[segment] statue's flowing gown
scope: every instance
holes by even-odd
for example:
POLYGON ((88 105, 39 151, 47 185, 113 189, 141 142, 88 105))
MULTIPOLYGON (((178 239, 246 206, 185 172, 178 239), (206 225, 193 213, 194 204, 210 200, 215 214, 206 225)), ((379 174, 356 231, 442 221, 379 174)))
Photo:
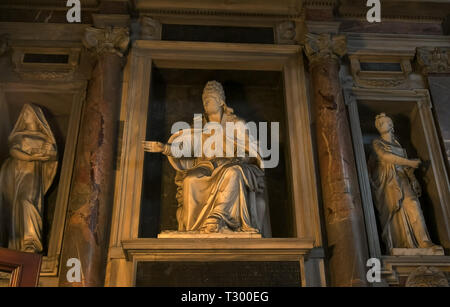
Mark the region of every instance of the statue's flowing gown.
POLYGON ((390 154, 405 158, 407 158, 405 151, 397 141, 394 143, 389 143, 380 138, 373 140, 373 148, 376 154, 372 157, 371 176, 371 181, 377 210, 380 216, 380 221, 382 229, 382 237, 387 246, 388 250, 394 248, 422 248, 429 247, 433 245, 429 236, 418 198, 416 194, 412 189, 412 185, 416 179, 411 175, 408 174, 404 166, 394 164, 384 159, 385 155, 390 154))
MULTIPOLYGON (((25 161, 10 157, 3 163, 0 173, 0 210, 3 216, 2 220, 5 224, 2 230, 7 232, 8 238, 8 248, 23 251, 29 248, 40 253, 43 249, 42 231, 43 217, 43 198, 50 186, 56 173, 57 167, 57 161, 53 159, 49 161, 25 161)), ((53 136, 41 110, 34 106, 26 105, 32 110, 40 131, 30 131, 24 130, 20 117, 9 138, 10 148, 30 156, 42 150, 45 144, 52 149, 46 153, 54 157, 56 156, 56 144, 53 136)))
MULTIPOLYGON (((179 206, 177 211, 178 231, 191 231, 202 230, 206 225, 207 219, 216 218, 233 231, 259 232, 265 237, 270 237, 271 233, 264 181, 264 172, 258 164, 259 157, 255 159, 239 157, 217 157, 177 158, 169 156, 169 161, 177 171, 175 182, 178 188, 177 197, 179 206), (188 172, 206 161, 211 162, 213 169, 210 176, 201 176, 188 172)), ((224 114, 221 124, 225 130, 225 122, 240 121, 235 115, 224 114)))

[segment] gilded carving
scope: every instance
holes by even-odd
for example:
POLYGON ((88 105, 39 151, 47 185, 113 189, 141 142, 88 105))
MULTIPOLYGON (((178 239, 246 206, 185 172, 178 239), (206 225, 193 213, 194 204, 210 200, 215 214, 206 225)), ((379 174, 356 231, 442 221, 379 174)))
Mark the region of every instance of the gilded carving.
POLYGON ((2 230, 7 233, 8 248, 29 252, 43 252, 43 235, 42 231, 43 223, 44 197, 54 179, 58 166, 56 141, 48 123, 41 109, 33 104, 25 104, 8 139, 10 151, 10 157, 4 162, 0 171, 0 209, 2 230))
POLYGON ((94 51, 98 55, 106 53, 110 53, 115 54, 122 57, 128 47, 130 41, 128 28, 112 27, 108 27, 103 29, 93 28, 95 27, 86 28, 85 33, 83 39, 83 43, 87 49, 94 51))

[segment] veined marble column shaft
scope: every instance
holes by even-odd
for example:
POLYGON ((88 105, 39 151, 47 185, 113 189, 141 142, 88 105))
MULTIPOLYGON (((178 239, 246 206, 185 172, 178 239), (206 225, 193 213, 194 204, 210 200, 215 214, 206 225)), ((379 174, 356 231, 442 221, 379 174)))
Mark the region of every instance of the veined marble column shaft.
POLYGON ((103 286, 106 266, 110 221, 113 206, 115 153, 117 144, 117 130, 121 97, 122 55, 129 43, 129 36, 127 28, 109 28, 105 29, 87 28, 83 43, 96 53, 97 61, 88 88, 86 101, 84 106, 80 133, 78 139, 77 152, 68 207, 69 207, 63 242, 63 247, 60 266, 59 286, 103 286), (81 282, 68 282, 66 276, 69 269, 66 265, 69 258, 78 258, 81 263, 81 282))
POLYGON ((368 254, 363 215, 350 131, 346 111, 339 79, 339 57, 346 53, 346 42, 344 36, 333 36, 329 34, 308 34, 305 51, 310 63, 310 68, 313 91, 313 106, 315 121, 323 204, 327 235, 330 276, 331 286, 366 286, 366 262, 368 254))

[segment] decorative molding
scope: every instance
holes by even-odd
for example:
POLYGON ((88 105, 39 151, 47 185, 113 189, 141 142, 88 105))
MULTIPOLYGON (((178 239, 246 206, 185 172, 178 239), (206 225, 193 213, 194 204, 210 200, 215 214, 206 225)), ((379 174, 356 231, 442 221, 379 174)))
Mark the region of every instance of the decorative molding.
POLYGON ((414 271, 410 274, 406 282, 405 286, 408 287, 449 287, 449 283, 444 273, 439 270, 435 267, 420 266, 414 271))
POLYGON ((423 74, 434 73, 450 73, 450 47, 444 48, 437 47, 433 48, 427 47, 421 47, 417 49, 417 62, 420 67, 423 74))
POLYGON ((268 17, 270 18, 275 17, 288 18, 297 17, 301 12, 302 4, 302 0, 280 0, 276 1, 270 0, 258 0, 255 4, 254 0, 227 1, 205 0, 190 1, 180 0, 173 0, 169 1, 163 0, 155 0, 151 1, 143 0, 136 0, 136 9, 142 13, 172 15, 196 15, 227 16, 268 17))
POLYGON ((361 33, 344 33, 347 38, 347 46, 349 54, 364 53, 368 53, 368 52, 380 54, 394 54, 415 57, 417 46, 438 47, 450 47, 450 40, 448 36, 434 35, 403 35, 399 34, 361 33))
MULTIPOLYGON (((401 286, 403 282, 408 280, 415 271, 417 273, 413 275, 412 281, 413 283, 415 278, 423 269, 418 272, 418 268, 423 267, 433 267, 437 269, 442 273, 450 276, 450 256, 401 256, 403 257, 395 256, 382 256, 382 268, 381 275, 382 279, 386 281, 389 286, 401 286)), ((430 275, 437 274, 432 272, 430 275)))
POLYGON ((340 21, 311 21, 306 21, 308 32, 318 34, 325 33, 329 33, 336 34, 339 32, 339 28, 341 23, 340 21))
POLYGON ((346 45, 346 39, 345 35, 334 35, 326 33, 316 34, 308 33, 306 36, 305 49, 305 53, 312 65, 316 64, 315 63, 323 61, 327 59, 338 59, 346 54, 347 50, 346 45))
POLYGON ((140 32, 140 39, 145 40, 161 40, 162 26, 160 22, 148 16, 142 16, 139 18, 140 32))
POLYGON ((79 65, 81 49, 80 47, 44 47, 22 46, 13 45, 11 48, 13 50, 12 55, 12 61, 15 67, 15 71, 25 80, 68 80, 72 78, 79 65), (67 63, 53 63, 25 62, 24 59, 26 54, 50 55, 63 55, 67 56, 67 63))
POLYGON ((349 55, 351 72, 356 85, 365 88, 397 88, 407 83, 409 75, 412 71, 411 62, 413 56, 407 55, 399 55, 394 53, 390 54, 384 54, 369 52, 360 52, 356 54, 349 55), (377 63, 398 64, 400 68, 400 71, 379 70, 371 71, 361 69, 361 63, 368 63, 376 65, 377 63))
POLYGON ((263 257, 275 260, 289 260, 297 261, 303 256, 307 256, 314 246, 314 239, 281 238, 251 239, 235 239, 229 240, 208 238, 201 239, 202 244, 198 245, 199 239, 197 238, 192 239, 188 238, 179 239, 171 238, 140 238, 132 240, 122 240, 122 246, 125 257, 129 262, 138 259, 156 260, 158 258, 166 260, 170 258, 186 261, 187 257, 199 259, 204 259, 207 257, 218 259, 237 259, 239 255, 242 261, 253 257, 261 261, 263 257))
POLYGON ((304 6, 307 8, 312 8, 316 9, 321 8, 319 9, 328 8, 334 8, 338 4, 338 0, 304 0, 304 6))
POLYGON ((125 28, 130 26, 130 17, 129 15, 117 14, 92 14, 93 24, 95 28, 119 27, 125 27, 125 28))
POLYGON ((85 47, 97 54, 99 56, 105 53, 109 53, 116 54, 122 58, 127 49, 130 41, 129 32, 128 28, 122 27, 108 27, 104 29, 100 29, 91 27, 85 29, 85 34, 83 38, 83 43, 85 47))
POLYGON ((350 89, 344 89, 344 98, 348 108, 349 119, 355 155, 355 159, 357 168, 359 185, 364 217, 370 257, 379 259, 381 256, 380 239, 379 239, 375 212, 372 197, 365 152, 364 147, 363 138, 357 103, 357 98, 354 92, 350 89))

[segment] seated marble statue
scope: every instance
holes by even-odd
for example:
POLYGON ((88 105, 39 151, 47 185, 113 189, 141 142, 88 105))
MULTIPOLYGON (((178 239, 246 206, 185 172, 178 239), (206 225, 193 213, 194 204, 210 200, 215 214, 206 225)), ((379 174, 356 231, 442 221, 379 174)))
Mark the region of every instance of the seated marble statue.
POLYGON ((10 157, 4 162, 0 171, 0 226, 6 233, 8 237, 8 248, 28 252, 43 252, 43 238, 42 230, 43 224, 44 196, 54 179, 57 169, 57 149, 54 136, 40 108, 31 104, 25 104, 8 139, 10 152, 10 157))
MULTIPOLYGON (((144 142, 144 150, 150 152, 161 152, 167 156, 171 164, 177 171, 175 181, 177 188, 177 195, 178 207, 177 211, 178 231, 182 232, 191 231, 203 233, 223 233, 240 232, 259 233, 264 237, 270 237, 271 233, 264 180, 264 172, 261 166, 262 160, 258 153, 252 156, 248 155, 252 150, 248 143, 243 142, 239 138, 233 139, 233 145, 245 147, 246 156, 208 155, 205 151, 201 151, 201 156, 195 156, 192 151, 195 151, 195 144, 187 155, 177 157, 173 151, 173 143, 182 138, 182 132, 189 137, 200 132, 202 140, 206 140, 212 134, 202 129, 198 131, 191 127, 190 133, 186 134, 186 130, 174 133, 166 144, 158 142, 144 142)), ((202 97, 205 112, 202 116, 201 120, 204 125, 213 124, 220 125, 225 131, 226 123, 240 123, 245 124, 245 122, 234 114, 232 109, 226 105, 224 91, 221 84, 215 81, 209 81, 205 86, 202 97)), ((225 134, 225 142, 230 141, 229 137, 225 134)), ((202 142, 204 147, 207 142, 202 142)))
POLYGON ((413 172, 418 167, 421 162, 419 159, 408 159, 405 149, 403 149, 394 135, 394 128, 392 120, 383 113, 376 116, 375 125, 381 136, 373 140, 372 144, 374 153, 369 160, 369 170, 371 177, 371 184, 374 195, 375 204, 378 212, 382 229, 382 238, 386 245, 388 252, 395 248, 438 248, 440 247, 432 243, 425 222, 418 197, 421 195, 421 188, 413 172))

